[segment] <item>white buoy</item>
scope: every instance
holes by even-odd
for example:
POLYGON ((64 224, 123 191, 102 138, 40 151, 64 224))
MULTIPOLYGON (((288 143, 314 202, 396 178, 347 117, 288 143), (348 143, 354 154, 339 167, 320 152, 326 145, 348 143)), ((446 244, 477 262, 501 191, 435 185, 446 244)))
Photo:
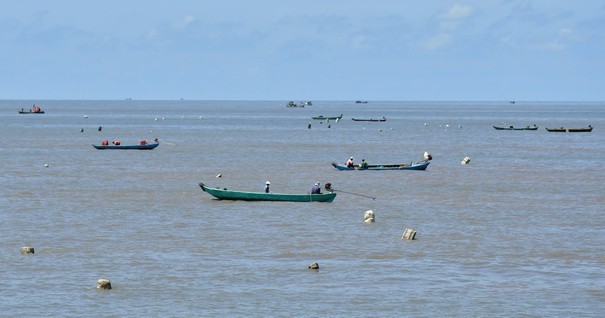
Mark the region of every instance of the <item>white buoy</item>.
POLYGON ((87 118, 88 118, 88 115, 85 115, 82 117, 87 118))
POLYGON ((30 246, 25 246, 27 247, 22 247, 21 250, 21 254, 34 254, 34 248, 30 246))
POLYGON ((425 121, 424 126, 428 126, 428 123, 426 122, 425 121))
POLYGON ((311 269, 318 270, 319 268, 319 267, 318 263, 313 263, 309 265, 308 268, 311 269))
POLYGON ((216 177, 217 178, 221 178, 222 176, 223 175, 219 173, 216 177))
POLYGON ((423 156, 424 160, 432 160, 432 155, 427 152, 426 153, 425 151, 423 156))
POLYGON ((158 118, 155 118, 154 121, 158 121, 158 118))
POLYGON ((47 169, 50 165, 47 163, 43 165, 45 166, 43 167, 47 167, 47 169))
POLYGON ((100 278, 97 282, 96 287, 98 289, 105 289, 107 290, 112 289, 111 283, 108 279, 104 278, 100 278))
POLYGON ((202 119, 202 116, 199 116, 199 119, 202 119))
POLYGON ((469 163, 470 163, 471 160, 470 157, 465 157, 461 162, 461 164, 465 165, 469 163))
POLYGON ((367 223, 371 223, 375 222, 375 214, 373 210, 367 210, 364 214, 364 222, 367 223))

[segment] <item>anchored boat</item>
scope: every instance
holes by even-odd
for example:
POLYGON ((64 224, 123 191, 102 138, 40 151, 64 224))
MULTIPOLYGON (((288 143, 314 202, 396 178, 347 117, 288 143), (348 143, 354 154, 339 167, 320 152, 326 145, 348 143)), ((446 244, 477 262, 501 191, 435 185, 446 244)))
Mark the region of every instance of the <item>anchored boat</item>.
POLYGON ((430 163, 429 159, 415 163, 394 164, 384 165, 368 165, 365 168, 357 166, 352 167, 348 167, 342 164, 338 164, 334 162, 332 164, 336 169, 341 170, 361 170, 359 171, 368 170, 426 170, 426 169, 430 163))
POLYGON ((552 132, 591 132, 593 128, 590 124, 588 127, 574 128, 568 128, 564 127, 556 128, 546 128, 547 131, 552 132))
POLYGON ((256 201, 278 201, 301 202, 332 202, 336 196, 336 193, 332 192, 317 194, 296 194, 274 193, 240 191, 238 191, 209 187, 202 183, 198 183, 201 189, 220 200, 233 200, 256 201))

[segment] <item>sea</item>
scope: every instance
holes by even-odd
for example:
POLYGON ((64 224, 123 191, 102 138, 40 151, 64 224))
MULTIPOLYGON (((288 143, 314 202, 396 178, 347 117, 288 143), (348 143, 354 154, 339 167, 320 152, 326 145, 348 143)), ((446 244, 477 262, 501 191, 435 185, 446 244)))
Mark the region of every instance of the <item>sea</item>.
POLYGON ((126 100, 0 100, 0 317, 602 317, 605 307, 605 102, 446 101, 312 101, 311 107, 287 108, 287 101, 126 100), (337 194, 333 203, 219 201, 201 190, 199 183, 235 190, 262 191, 267 180, 273 193, 308 193, 315 182, 330 183, 337 194), (338 171, 330 163, 365 159, 371 164, 403 164, 422 160, 426 151, 433 157, 426 171, 338 171), (96 150, 91 144, 119 140, 124 145, 157 139, 161 144, 153 150, 96 150), (591 126, 593 132, 571 133, 548 132, 545 128, 591 126), (537 131, 499 131, 492 126, 540 126, 537 131), (45 114, 17 114, 21 108, 28 109, 35 103, 45 114), (112 290, 96 289, 96 282, 103 277, 111 282, 112 290), (341 116, 339 121, 313 121, 312 116, 341 116), (384 118, 386 122, 356 122, 350 118, 384 118), (364 223, 364 212, 374 210, 376 222, 364 223), (414 240, 401 239, 406 228, 417 232, 414 240), (34 247, 34 254, 21 254, 21 247, 34 247), (320 269, 308 268, 316 262, 320 269))

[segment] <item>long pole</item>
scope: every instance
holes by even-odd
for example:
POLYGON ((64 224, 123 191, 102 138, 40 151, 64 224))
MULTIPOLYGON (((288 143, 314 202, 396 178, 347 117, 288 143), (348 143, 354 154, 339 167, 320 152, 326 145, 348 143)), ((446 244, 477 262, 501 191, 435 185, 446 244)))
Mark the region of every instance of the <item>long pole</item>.
POLYGON ((349 192, 341 190, 338 190, 334 189, 333 191, 337 192, 341 192, 354 195, 360 196, 373 199, 374 201, 376 198, 377 197, 373 197, 360 194, 349 192))

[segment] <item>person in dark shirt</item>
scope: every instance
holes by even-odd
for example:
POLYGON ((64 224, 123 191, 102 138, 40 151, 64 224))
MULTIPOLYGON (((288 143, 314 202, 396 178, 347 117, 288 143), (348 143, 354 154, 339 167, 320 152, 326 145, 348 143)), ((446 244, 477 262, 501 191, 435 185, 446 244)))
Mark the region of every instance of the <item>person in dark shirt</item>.
POLYGON ((320 183, 318 182, 316 182, 313 186, 311 190, 311 194, 321 194, 321 190, 320 183))

